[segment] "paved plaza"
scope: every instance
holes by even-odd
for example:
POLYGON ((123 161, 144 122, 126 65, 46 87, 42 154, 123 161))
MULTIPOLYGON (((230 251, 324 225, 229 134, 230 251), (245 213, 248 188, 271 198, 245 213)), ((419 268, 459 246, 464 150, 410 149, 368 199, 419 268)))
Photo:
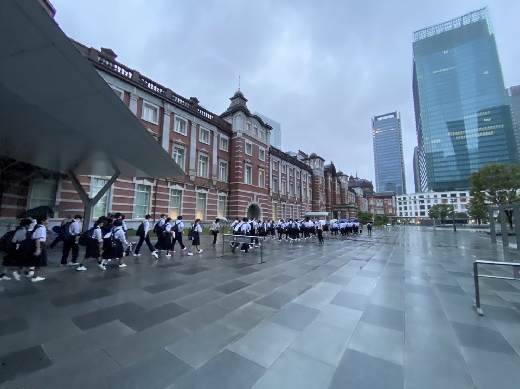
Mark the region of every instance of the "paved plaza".
MULTIPOLYGON (((203 240, 204 253, 190 257, 176 253, 169 259, 152 260, 145 248, 138 262, 130 258, 126 269, 109 268, 104 272, 91 263, 87 272, 78 272, 71 268, 64 272, 58 270, 60 252, 53 251, 46 281, 39 283, 4 281, 0 282, 0 388, 281 388, 285 389, 324 388, 383 389, 402 388, 520 388, 520 282, 497 280, 482 281, 481 290, 484 318, 475 312, 472 264, 475 259, 514 261, 520 259, 517 251, 490 244, 489 235, 468 230, 438 230, 436 235, 427 227, 389 227, 374 231, 373 237, 363 235, 344 239, 327 237, 323 247, 314 241, 303 243, 266 242, 264 246, 265 264, 258 264, 259 248, 248 254, 226 250, 226 256, 219 258, 221 247, 213 248, 207 235, 203 240)), ((512 275, 510 267, 483 269, 483 274, 512 275)))

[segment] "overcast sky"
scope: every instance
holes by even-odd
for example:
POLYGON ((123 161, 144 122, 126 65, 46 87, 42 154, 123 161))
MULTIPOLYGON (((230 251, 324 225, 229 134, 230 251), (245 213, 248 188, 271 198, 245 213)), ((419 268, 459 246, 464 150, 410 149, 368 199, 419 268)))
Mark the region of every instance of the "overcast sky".
POLYGON ((412 32, 456 17, 485 6, 489 6, 501 60, 506 87, 520 84, 520 51, 518 46, 520 5, 519 0, 298 0, 202 0, 196 1, 160 0, 50 0, 57 10, 56 21, 68 36, 88 46, 96 48, 109 47, 118 55, 119 61, 185 97, 195 96, 210 111, 220 114, 229 106, 229 99, 238 88, 238 76, 241 75, 241 89, 248 100, 249 110, 260 112, 282 123, 282 147, 284 151, 315 152, 347 173, 374 181, 373 149, 371 134, 371 117, 393 111, 401 111, 403 142, 408 194, 414 192, 412 156, 416 140, 412 92, 412 32))

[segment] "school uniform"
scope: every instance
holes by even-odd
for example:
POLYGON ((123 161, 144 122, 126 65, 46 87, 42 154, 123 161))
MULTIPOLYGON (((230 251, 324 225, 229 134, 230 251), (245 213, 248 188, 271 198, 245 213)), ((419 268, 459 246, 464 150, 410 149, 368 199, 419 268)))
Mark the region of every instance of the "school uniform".
POLYGON ((103 243, 103 240, 101 228, 99 226, 94 229, 92 233, 92 237, 87 243, 86 248, 85 259, 92 258, 98 259, 101 255, 99 246, 103 243))
POLYGON ((76 264, 79 262, 77 261, 79 254, 79 246, 77 243, 76 237, 80 235, 81 231, 81 227, 79 222, 74 219, 68 227, 69 236, 65 238, 63 246, 62 256, 61 261, 61 265, 67 265, 69 253, 72 251, 72 260, 71 264, 76 264))
POLYGON ((192 246, 199 246, 200 244, 200 235, 202 232, 202 228, 199 223, 193 228, 192 242, 192 246))
POLYGON ((42 225, 36 225, 32 233, 31 238, 33 243, 34 251, 36 251, 36 242, 39 241, 40 243, 40 249, 41 253, 37 256, 35 256, 33 251, 32 259, 28 266, 37 268, 42 267, 46 267, 48 263, 47 253, 45 244, 47 235, 46 227, 42 225))
POLYGON ((220 228, 220 224, 214 221, 211 227, 211 231, 213 236, 213 244, 214 246, 217 242, 217 239, 220 228))
POLYGON ((182 220, 178 220, 173 223, 172 228, 174 231, 176 227, 177 228, 178 232, 176 232, 174 237, 173 238, 172 243, 170 247, 170 251, 174 251, 176 241, 177 242, 178 242, 181 248, 181 250, 185 250, 186 248, 183 242, 182 238, 184 226, 182 220))
POLYGON ((143 244, 143 242, 146 242, 147 246, 151 252, 154 252, 155 250, 151 242, 150 241, 149 233, 150 229, 150 224, 148 220, 144 220, 143 223, 142 221, 143 225, 144 232, 143 236, 139 237, 139 241, 134 252, 134 255, 137 256, 143 244))

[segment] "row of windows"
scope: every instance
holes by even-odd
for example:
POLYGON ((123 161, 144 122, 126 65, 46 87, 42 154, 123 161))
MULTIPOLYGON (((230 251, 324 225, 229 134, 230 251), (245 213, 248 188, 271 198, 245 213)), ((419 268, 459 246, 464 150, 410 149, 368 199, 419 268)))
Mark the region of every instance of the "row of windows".
POLYGON ((265 140, 265 132, 264 130, 260 128, 260 130, 256 125, 252 125, 252 123, 251 122, 247 122, 246 125, 246 130, 251 133, 255 136, 260 138, 261 140, 265 140))
MULTIPOLYGON (((288 165, 285 164, 278 161, 272 161, 271 165, 273 171, 278 171, 279 169, 279 165, 281 165, 281 174, 287 174, 287 169, 288 165)), ((293 167, 289 167, 289 171, 288 175, 289 177, 293 177, 296 179, 300 179, 301 175, 301 171, 296 169, 293 167)), ((305 172, 303 175, 303 180, 307 182, 307 175, 305 172)))
MULTIPOLYGON (((296 193, 294 183, 290 181, 287 187, 287 182, 284 177, 281 182, 281 195, 297 196, 295 197, 306 199, 307 197, 312 198, 312 191, 310 187, 307 193, 307 186, 304 182, 303 187, 297 182, 296 189, 296 193)), ((272 177, 272 190, 274 193, 278 193, 279 188, 278 184, 279 182, 277 177, 272 177)))

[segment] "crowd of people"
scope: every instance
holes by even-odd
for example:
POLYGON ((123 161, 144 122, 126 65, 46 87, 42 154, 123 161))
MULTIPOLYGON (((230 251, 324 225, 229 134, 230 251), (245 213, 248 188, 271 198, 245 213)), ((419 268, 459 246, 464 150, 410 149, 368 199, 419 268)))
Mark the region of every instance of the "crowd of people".
MULTIPOLYGON (((141 257, 141 249, 144 243, 154 258, 158 259, 163 251, 168 259, 175 253, 177 242, 181 253, 190 256, 204 252, 200 245, 200 236, 203 230, 200 219, 196 219, 189 229, 187 235, 192 244, 189 251, 182 240, 185 228, 182 215, 173 219, 164 213, 152 228, 151 223, 152 215, 146 215, 135 232, 139 240, 136 245, 127 241, 127 228, 124 215, 120 213, 108 216, 99 218, 89 230, 82 232, 82 215, 77 215, 63 220, 60 226, 53 227, 56 237, 48 248, 53 249, 62 241, 63 245, 60 268, 63 272, 68 266, 77 266, 77 271, 87 271, 86 262, 90 259, 97 262, 98 268, 105 270, 110 260, 121 268, 126 267, 125 256, 141 257), (151 230, 157 235, 157 241, 154 246, 150 240, 151 230), (80 246, 85 246, 85 256, 79 260, 80 246)), ((317 238, 320 245, 324 243, 323 234, 327 233, 344 236, 362 233, 359 220, 335 220, 331 223, 308 218, 302 220, 290 219, 281 219, 277 222, 270 220, 263 221, 245 218, 231 222, 231 229, 234 235, 242 235, 250 238, 239 240, 242 244, 241 251, 247 253, 250 249, 260 247, 260 241, 270 239, 292 243, 317 238)), ((7 268, 13 268, 12 275, 18 282, 24 274, 34 282, 44 281, 43 270, 48 264, 46 247, 48 220, 47 216, 42 216, 34 220, 27 218, 21 220, 18 228, 5 234, 2 238, 0 250, 6 253, 3 259, 0 280, 11 280, 6 274, 7 268)), ((213 245, 217 244, 217 238, 221 228, 219 217, 210 226, 210 231, 213 236, 213 245)), ((230 241, 231 250, 234 254, 240 243, 230 241)), ((367 223, 367 231, 371 234, 371 223, 367 223)))

